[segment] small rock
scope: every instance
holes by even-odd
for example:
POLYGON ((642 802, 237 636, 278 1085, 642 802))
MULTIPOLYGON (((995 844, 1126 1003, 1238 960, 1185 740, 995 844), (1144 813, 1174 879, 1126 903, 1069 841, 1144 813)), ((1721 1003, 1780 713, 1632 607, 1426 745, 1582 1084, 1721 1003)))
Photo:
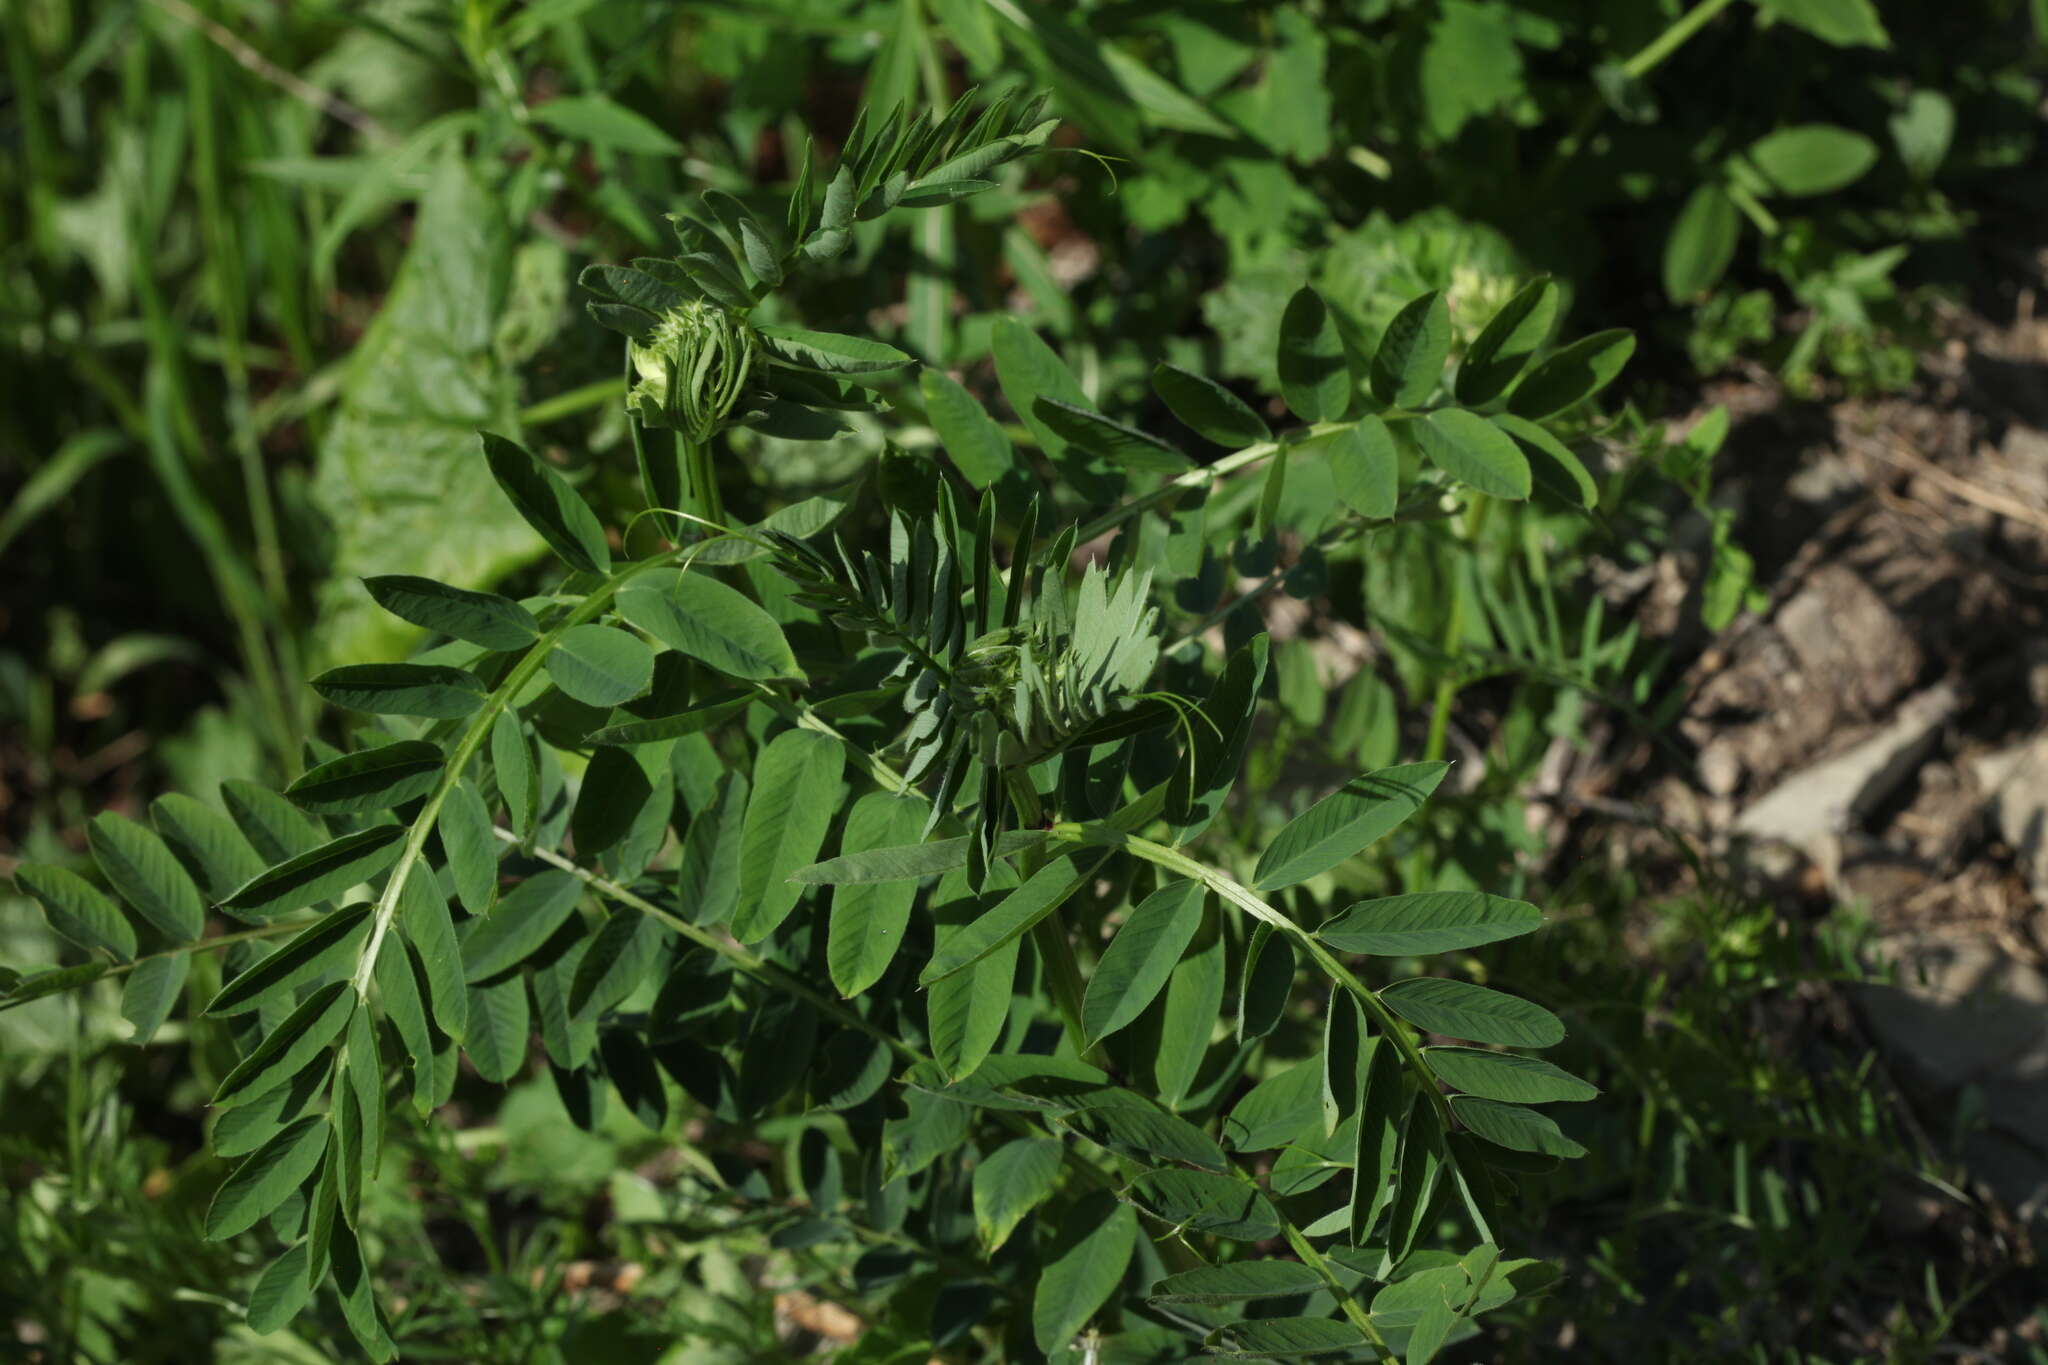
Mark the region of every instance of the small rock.
POLYGON ((1990 792, 1989 809, 2002 837, 2014 849, 2036 902, 2048 903, 2048 731, 2021 744, 1980 757, 1972 764, 1972 774, 1981 789, 1990 792))
POLYGON ((1942 727, 1957 710, 1960 701, 1953 686, 1942 684, 1917 694, 1901 705, 1888 725, 1881 732, 1845 751, 1792 775, 1742 812, 1735 822, 1735 832, 1752 837, 1778 840, 1807 848, 1845 833, 1866 816, 1917 769, 1942 727))
POLYGON ((1867 714, 1878 714, 1915 681, 1924 664, 1920 648, 1902 620, 1859 574, 1844 566, 1830 563, 1817 570, 1802 589, 1779 612, 1773 623, 1797 659, 1809 688, 1829 688, 1867 714))

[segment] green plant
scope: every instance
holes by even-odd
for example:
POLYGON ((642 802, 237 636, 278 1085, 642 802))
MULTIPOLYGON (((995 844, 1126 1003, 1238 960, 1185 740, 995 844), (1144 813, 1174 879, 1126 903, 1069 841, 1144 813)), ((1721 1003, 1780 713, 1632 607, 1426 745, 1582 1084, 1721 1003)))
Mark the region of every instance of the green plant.
POLYGON ((1582 1149, 1533 1104, 1591 1098, 1592 1087, 1525 1053, 1561 1039, 1557 1018, 1529 1001, 1429 971, 1430 959, 1536 930, 1535 907, 1474 890, 1399 886, 1359 857, 1418 811, 1450 767, 1437 756, 1348 779, 1265 837, 1218 836, 1276 656, 1209 567, 1227 560, 1298 589, 1376 536, 1542 496, 1584 509, 1598 492, 1558 422, 1616 377, 1633 343, 1616 331, 1553 347, 1558 289, 1536 279, 1469 333, 1453 374, 1451 308, 1436 292, 1408 302, 1370 345, 1310 287, 1295 292, 1279 322, 1275 374, 1293 425, 1277 433, 1236 393, 1191 368, 1155 368, 1158 401, 1217 452, 1206 460, 1101 410, 1052 348, 1014 321, 990 333, 997 382, 1021 429, 1005 427, 959 382, 878 340, 769 322, 784 280, 845 246, 855 222, 980 194, 986 171, 1045 142, 1032 102, 857 123, 830 177, 804 170, 782 215, 715 193, 676 226, 683 254, 587 272, 598 320, 625 333, 642 512, 612 537, 568 480, 509 438, 483 435, 490 476, 568 573, 524 602, 404 574, 366 581, 382 609, 428 634, 409 660, 333 667, 312 685, 358 721, 283 791, 229 781, 224 812, 180 794, 152 806, 154 829, 103 813, 87 829, 103 888, 53 865, 16 872, 80 959, 0 981, 9 1007, 112 980, 144 1040, 190 995, 237 1051, 213 1087, 212 1149, 235 1164, 204 1216, 209 1238, 237 1238, 264 1224, 287 1245, 249 1288, 252 1327, 281 1327, 325 1284, 362 1348, 380 1359, 436 1323, 379 1306, 367 1213, 395 1138, 390 1094, 423 1119, 452 1096, 462 1065, 497 1086, 522 1075, 536 1029, 563 1106, 591 1128, 614 1100, 650 1130, 670 1123, 669 1076, 722 1139, 705 1201, 758 1210, 767 1238, 888 1323, 881 1340, 1007 1357, 1061 1353, 1096 1324, 1132 1350, 1334 1351, 1417 1362, 1550 1275, 1497 1240, 1496 1184, 1582 1149), (951 460, 887 449, 865 480, 737 524, 724 513, 731 428, 816 440, 898 408, 921 414, 951 460), (1243 640, 1224 652, 1201 638, 1218 623, 1243 640), (249 927, 208 937, 214 910, 249 927), (740 1154, 772 1133, 780 1158, 740 1154))

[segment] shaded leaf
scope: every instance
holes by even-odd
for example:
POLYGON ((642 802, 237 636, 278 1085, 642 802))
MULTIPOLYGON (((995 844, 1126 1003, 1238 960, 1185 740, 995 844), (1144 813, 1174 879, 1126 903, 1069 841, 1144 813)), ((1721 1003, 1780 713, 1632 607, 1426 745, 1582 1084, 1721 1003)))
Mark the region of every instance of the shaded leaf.
POLYGON ((432 718, 457 718, 471 714, 482 706, 487 691, 479 678, 465 670, 444 666, 407 663, 349 665, 329 670, 312 680, 312 685, 326 700, 338 706, 367 713, 432 718))
POLYGON ((1528 283, 1497 312, 1470 345, 1460 363, 1455 385, 1457 401, 1470 406, 1483 405, 1501 394, 1521 372, 1531 356, 1548 337, 1556 317, 1559 293, 1554 281, 1544 275, 1528 283))
POLYGON ((1195 372, 1164 362, 1155 366, 1150 377, 1153 390, 1178 420, 1207 440, 1226 447, 1243 447, 1272 440, 1271 432, 1262 417, 1223 385, 1195 372))
MULTIPOLYGON (((205 902, 188 874, 158 835, 113 812, 102 812, 87 825, 86 835, 94 861, 115 892, 144 919, 176 944, 196 942, 204 930, 205 902)), ((95 923, 119 933, 96 918, 95 923)))
POLYGON ((1280 323, 1277 366, 1282 393, 1289 409, 1302 420, 1310 423, 1341 420, 1349 407, 1354 384, 1335 323, 1322 297, 1311 286, 1304 286, 1291 297, 1280 323))
POLYGON ((1172 1275, 1156 1283, 1148 1297, 1155 1303, 1186 1303, 1212 1305, 1309 1294, 1325 1287, 1321 1276, 1303 1263, 1283 1261, 1239 1261, 1221 1265, 1205 1266, 1172 1275))
POLYGON ((439 747, 425 741, 403 740, 335 758, 308 771, 286 789, 286 795, 303 808, 325 814, 342 814, 384 810, 430 792, 441 780, 444 757, 439 747))
POLYGON ((499 900, 496 909, 470 932, 461 949, 464 980, 472 985, 497 976, 516 966, 538 951, 570 916, 582 894, 582 882, 568 872, 551 868, 526 879, 499 900))
POLYGON ((530 613, 516 602, 493 593, 464 590, 426 578, 408 575, 383 575, 363 579, 365 587, 382 608, 414 625, 498 652, 527 648, 539 637, 539 626, 530 613))
POLYGON ((133 959, 139 945, 135 929, 115 903, 81 877, 65 869, 51 865, 21 864, 15 869, 14 880, 19 889, 40 903, 53 931, 87 951, 101 949, 122 963, 133 959))
POLYGON ((571 569, 604 574, 611 566, 610 553, 599 521, 588 505, 562 477, 515 442, 487 431, 480 435, 492 475, 521 516, 571 569))
POLYGON ((353 965, 359 941, 367 932, 373 907, 363 904, 338 909, 302 930, 282 949, 265 957, 227 983, 206 1007, 205 1013, 218 1017, 248 1012, 268 1003, 287 1001, 294 990, 345 964, 353 965))
POLYGON ((1369 380, 1375 398, 1391 407, 1414 408, 1426 401, 1439 383, 1452 339, 1450 312, 1441 291, 1433 291, 1408 302, 1392 317, 1372 357, 1369 380))
POLYGON ((1260 1241, 1281 1236, 1281 1218, 1264 1193, 1246 1181, 1204 1171, 1169 1169, 1148 1171, 1138 1176, 1125 1190, 1125 1197, 1177 1229, 1243 1241, 1260 1241))
POLYGON ((241 913, 244 917, 266 920, 327 900, 364 882, 392 864, 399 855, 406 832, 400 825, 371 826, 342 836, 262 872, 223 899, 223 906, 241 913))
POLYGON ((295 1121, 244 1161, 232 1172, 217 1192, 206 1214, 205 1235, 209 1240, 219 1240, 249 1229, 291 1195, 312 1175, 327 1147, 332 1129, 324 1116, 310 1115, 295 1121))

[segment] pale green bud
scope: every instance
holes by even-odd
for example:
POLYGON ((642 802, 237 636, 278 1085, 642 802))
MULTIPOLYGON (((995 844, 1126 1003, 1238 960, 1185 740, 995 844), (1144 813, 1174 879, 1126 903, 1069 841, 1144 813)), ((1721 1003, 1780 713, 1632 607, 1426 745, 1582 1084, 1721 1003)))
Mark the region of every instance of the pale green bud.
POLYGON ((630 355, 639 380, 628 399, 647 422, 677 429, 693 442, 705 442, 724 425, 743 395, 761 352, 758 336, 747 321, 710 300, 691 300, 665 312, 648 341, 632 343, 630 355))

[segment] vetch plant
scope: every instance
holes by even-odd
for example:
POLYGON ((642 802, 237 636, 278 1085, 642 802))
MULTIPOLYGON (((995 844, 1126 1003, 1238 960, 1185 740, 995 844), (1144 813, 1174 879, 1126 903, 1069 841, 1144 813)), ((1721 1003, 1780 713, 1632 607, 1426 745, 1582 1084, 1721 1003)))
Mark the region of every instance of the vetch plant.
POLYGON ((1280 321, 1281 431, 1223 384, 1173 365, 1154 372, 1156 396, 1208 455, 1100 410, 1052 348, 1013 321, 991 339, 1008 426, 960 382, 874 340, 767 321, 787 277, 843 248, 857 220, 959 201, 1051 134, 1034 101, 960 102, 941 117, 860 123, 830 176, 805 174, 779 221, 718 193, 676 224, 681 254, 588 271, 596 318, 623 334, 645 512, 617 536, 549 463, 488 432, 481 455, 563 572, 524 601, 409 576, 369 579, 371 597, 427 637, 411 660, 337 667, 313 685, 357 721, 282 792, 230 781, 214 803, 166 795, 146 825, 104 813, 87 830, 102 885, 52 866, 17 872, 81 962, 0 978, 6 1006, 113 979, 144 1042, 189 990, 241 1055, 213 1092, 212 1150, 233 1163, 205 1218, 209 1237, 262 1233, 283 1246, 248 1289, 250 1326, 272 1331, 329 1290, 366 1353, 386 1360, 433 1327, 390 1315, 365 1248, 364 1189, 384 1172, 393 1122, 433 1124, 464 1070, 504 1086, 542 1058, 568 1113, 589 1127, 613 1104, 667 1133, 678 1093, 728 1156, 729 1197, 762 1213, 771 1247, 827 1267, 839 1295, 917 1351, 1006 1360, 1089 1350, 1425 1361, 1482 1315, 1545 1286, 1553 1272, 1505 1245, 1498 1202, 1518 1173, 1582 1151, 1539 1106, 1591 1098, 1594 1088, 1532 1055, 1563 1038, 1561 1021, 1531 1001, 1466 980, 1462 954, 1541 927, 1535 906, 1477 891, 1402 887, 1334 904, 1333 890, 1432 796, 1450 765, 1432 757, 1338 782, 1254 851, 1216 834, 1268 690, 1269 640, 1165 633, 1163 604, 1200 600, 1223 558, 1274 576, 1312 569, 1321 543, 1536 495, 1589 506, 1595 487, 1554 420, 1614 379, 1632 343, 1611 331, 1555 347, 1556 288, 1538 279, 1487 321, 1447 376, 1453 328, 1442 296, 1417 298, 1366 348, 1308 288, 1280 321), (934 429, 951 463, 890 449, 862 483, 734 525, 720 496, 722 432, 739 423, 802 439, 831 439, 841 411, 892 419, 901 407, 934 429), (771 1134, 787 1150, 766 1163, 737 1140, 771 1134))

